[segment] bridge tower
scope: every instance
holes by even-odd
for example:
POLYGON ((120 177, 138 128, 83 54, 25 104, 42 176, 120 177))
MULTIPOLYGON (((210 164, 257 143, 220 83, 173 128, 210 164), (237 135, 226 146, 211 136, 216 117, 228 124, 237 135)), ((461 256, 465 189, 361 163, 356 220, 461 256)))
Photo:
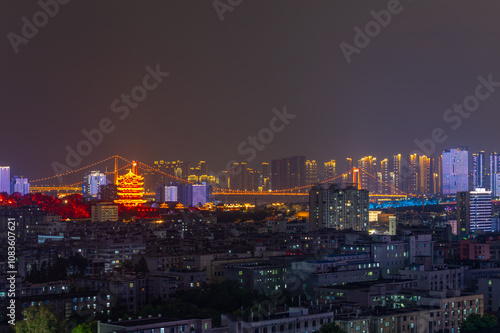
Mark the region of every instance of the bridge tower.
POLYGON ((136 174, 134 175, 139 175, 139 169, 138 165, 136 161, 132 161, 132 173, 136 174))
POLYGON ((355 167, 354 166, 352 174, 353 176, 352 183, 355 184, 356 187, 358 187, 358 189, 361 189, 360 176, 360 169, 355 167))
POLYGON ((114 184, 117 185, 118 185, 118 156, 115 156, 115 161, 114 165, 115 163, 114 172, 114 184))

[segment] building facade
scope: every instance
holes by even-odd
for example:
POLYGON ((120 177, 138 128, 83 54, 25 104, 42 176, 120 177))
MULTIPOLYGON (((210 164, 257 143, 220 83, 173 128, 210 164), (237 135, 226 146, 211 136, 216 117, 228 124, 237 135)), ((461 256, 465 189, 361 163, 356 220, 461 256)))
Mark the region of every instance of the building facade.
POLYGON ((443 195, 454 195, 458 192, 469 191, 469 186, 468 149, 464 147, 446 150, 442 153, 442 167, 443 195))
POLYGON ((335 184, 331 184, 327 189, 320 186, 315 186, 310 190, 309 199, 311 231, 325 228, 344 229, 350 229, 359 231, 368 229, 369 217, 369 192, 366 190, 359 190, 353 186, 349 186, 342 188, 335 184))

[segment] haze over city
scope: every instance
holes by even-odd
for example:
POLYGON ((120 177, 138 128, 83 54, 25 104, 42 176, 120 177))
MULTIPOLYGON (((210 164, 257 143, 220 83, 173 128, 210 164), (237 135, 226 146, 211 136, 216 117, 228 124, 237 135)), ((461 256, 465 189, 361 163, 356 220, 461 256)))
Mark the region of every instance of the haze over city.
POLYGON ((446 333, 500 332, 500 135, 498 129, 500 97, 500 47, 498 41, 500 2, 389 0, 360 1, 264 0, 157 1, 29 0, 0 2, 1 57, 0 170, 0 333, 367 333, 371 332, 446 333))
MULTIPOLYGON (((443 121, 443 112, 474 92, 478 76, 492 74, 495 81, 500 81, 496 37, 498 2, 487 2, 478 7, 465 1, 443 2, 402 1, 401 9, 360 54, 352 54, 352 63, 347 63, 339 43, 354 44, 355 26, 362 27, 373 18, 370 12, 387 9, 387 1, 374 1, 369 5, 345 1, 325 3, 244 1, 232 11, 224 12, 222 22, 212 3, 199 5, 177 2, 72 2, 61 6, 58 13, 27 43, 19 44, 17 54, 8 38, 0 45, 4 59, 2 87, 3 112, 2 131, 5 137, 15 138, 16 145, 6 139, 1 141, 2 161, 35 178, 53 173, 51 162, 64 160, 67 145, 74 147, 83 139, 82 130, 97 128, 102 117, 110 118, 117 126, 84 161, 91 163, 114 154, 146 161, 158 159, 205 160, 216 170, 222 169, 229 160, 241 160, 237 145, 269 124, 273 109, 285 107, 298 117, 255 157, 257 162, 295 155, 321 160, 357 158, 369 155, 387 157, 395 153, 409 153, 415 149, 414 140, 428 138, 435 127, 443 128, 450 137, 438 150, 466 144, 472 150, 495 151, 497 106, 500 98, 494 94, 456 131, 443 121), (157 66, 171 75, 122 121, 111 110, 111 102, 142 82, 147 66, 157 66)), ((23 16, 31 18, 41 7, 34 1, 4 2, 0 27, 22 37, 23 16)))

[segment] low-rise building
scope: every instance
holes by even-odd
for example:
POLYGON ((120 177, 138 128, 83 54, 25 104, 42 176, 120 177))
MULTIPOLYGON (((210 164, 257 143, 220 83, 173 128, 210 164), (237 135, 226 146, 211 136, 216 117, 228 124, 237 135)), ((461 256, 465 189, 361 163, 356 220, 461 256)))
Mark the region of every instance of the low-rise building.
MULTIPOLYGON (((159 317, 141 318, 103 323, 104 322, 98 322, 98 332, 103 333, 134 333, 138 332, 159 333, 184 333, 188 332, 195 333, 213 333, 211 318, 203 319, 196 319, 176 320, 158 316, 159 317)), ((218 330, 217 333, 225 333, 224 330, 218 330)))
POLYGON ((91 221, 94 222, 108 222, 106 221, 114 222, 118 221, 118 205, 114 204, 110 202, 99 202, 94 205, 92 205, 91 210, 91 221))

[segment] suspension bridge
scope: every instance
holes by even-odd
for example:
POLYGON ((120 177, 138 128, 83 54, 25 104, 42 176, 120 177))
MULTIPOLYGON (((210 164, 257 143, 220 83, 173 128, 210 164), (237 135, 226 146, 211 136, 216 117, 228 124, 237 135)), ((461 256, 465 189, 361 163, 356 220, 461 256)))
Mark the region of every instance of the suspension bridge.
MULTIPOLYGON (((98 169, 103 169, 106 175, 113 175, 115 185, 121 171, 135 167, 142 171, 152 172, 165 177, 171 182, 175 182, 183 184, 192 184, 188 180, 177 177, 158 168, 139 161, 132 161, 118 155, 114 155, 100 161, 62 173, 37 179, 30 181, 30 192, 35 193, 54 193, 62 194, 81 193, 82 189, 83 181, 72 183, 68 180, 79 176, 81 180, 86 172, 98 169), (114 161, 114 166, 111 171, 107 171, 108 167, 114 161)), ((379 179, 375 176, 359 168, 353 168, 346 172, 313 184, 284 189, 268 191, 246 191, 213 187, 212 196, 217 199, 223 199, 228 200, 232 198, 252 198, 265 197, 277 199, 278 198, 296 198, 292 201, 303 201, 309 196, 308 192, 312 186, 332 183, 349 180, 347 181, 361 189, 361 177, 365 176, 372 179, 372 181, 379 190, 378 193, 370 193, 370 198, 377 200, 396 200, 408 198, 410 195, 379 179)), ((147 195, 154 195, 154 193, 147 193, 147 195)))

